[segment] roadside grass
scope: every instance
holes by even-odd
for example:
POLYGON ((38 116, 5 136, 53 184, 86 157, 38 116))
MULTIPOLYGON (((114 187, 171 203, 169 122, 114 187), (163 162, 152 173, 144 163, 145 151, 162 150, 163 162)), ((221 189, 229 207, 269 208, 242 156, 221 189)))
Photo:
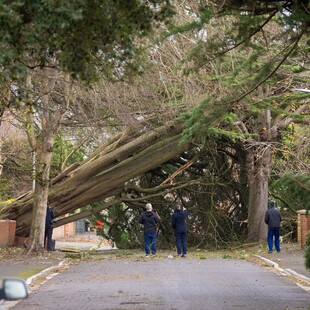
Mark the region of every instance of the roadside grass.
MULTIPOLYGON (((189 248, 186 260, 187 259, 201 259, 201 260, 214 258, 246 260, 252 260, 254 255, 265 255, 268 249, 266 243, 250 243, 234 246, 229 246, 217 249, 211 249, 189 248)), ((101 251, 93 250, 82 253, 81 259, 90 259, 94 260, 107 259, 125 259, 142 260, 146 259, 143 249, 112 249, 110 250, 105 250, 101 251)), ((158 249, 156 256, 151 256, 151 259, 183 259, 185 258, 178 257, 175 250, 164 250, 158 249)), ((296 243, 282 243, 282 252, 289 252, 300 251, 300 246, 296 243)))
MULTIPOLYGON (((214 258, 248 260, 252 254, 259 254, 266 249, 266 245, 257 243, 249 245, 246 244, 241 246, 235 247, 229 247, 218 249, 209 249, 189 248, 187 257, 186 259, 201 259, 201 260, 214 258)), ((103 259, 122 259, 143 260, 149 258, 145 258, 145 252, 141 249, 112 249, 110 250, 105 250, 101 251, 93 250, 82 253, 81 258, 82 259, 100 260, 103 259)), ((156 255, 149 257, 152 259, 184 259, 177 256, 175 250, 161 250, 159 249, 156 255)))
POLYGON ((16 275, 17 278, 26 279, 30 277, 39 273, 45 269, 46 269, 46 266, 35 266, 27 268, 27 270, 19 273, 17 274, 16 275))
MULTIPOLYGON (((262 255, 267 253, 267 245, 264 243, 251 243, 247 244, 235 245, 214 249, 189 248, 188 250, 187 259, 198 259, 202 260, 215 258, 228 259, 250 260, 253 258, 253 254, 262 255)), ((44 255, 36 257, 39 259, 51 259, 59 256, 71 261, 84 260, 124 259, 141 260, 146 259, 144 251, 142 248, 136 249, 115 249, 115 248, 108 250, 90 250, 82 251, 78 250, 74 251, 71 248, 63 252, 60 251, 44 253, 44 255)), ((0 247, 0 260, 10 260, 19 259, 24 256, 23 254, 24 248, 18 247, 0 247)), ((184 259, 176 255, 175 249, 167 250, 163 250, 159 248, 156 256, 151 256, 151 259, 184 259)), ((293 252, 301 249, 297 243, 282 243, 282 252, 293 252)))

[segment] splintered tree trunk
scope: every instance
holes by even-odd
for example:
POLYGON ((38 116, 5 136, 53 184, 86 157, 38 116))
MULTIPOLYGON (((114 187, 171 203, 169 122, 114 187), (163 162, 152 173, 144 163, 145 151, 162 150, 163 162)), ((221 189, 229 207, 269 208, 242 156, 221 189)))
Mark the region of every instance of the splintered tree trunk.
POLYGON ((248 240, 254 242, 266 240, 267 228, 266 224, 264 222, 264 218, 268 203, 268 185, 270 170, 271 156, 271 152, 270 147, 266 146, 268 147, 259 153, 252 150, 247 151, 247 162, 249 185, 249 197, 248 220, 248 240))
MULTIPOLYGON (((187 150, 190 144, 188 143, 181 143, 181 126, 169 125, 145 133, 133 138, 124 140, 119 143, 113 142, 114 147, 110 144, 106 144, 106 149, 99 152, 96 151, 96 155, 85 161, 75 169, 69 169, 67 174, 62 173, 62 179, 59 178, 57 183, 52 184, 48 194, 49 205, 52 206, 57 217, 63 216, 84 206, 105 198, 113 196, 120 193, 127 182, 145 172, 155 168, 187 150)), ((17 220, 17 227, 16 234, 20 236, 28 236, 32 218, 33 193, 27 193, 1 210, 1 216, 7 218, 17 220)))

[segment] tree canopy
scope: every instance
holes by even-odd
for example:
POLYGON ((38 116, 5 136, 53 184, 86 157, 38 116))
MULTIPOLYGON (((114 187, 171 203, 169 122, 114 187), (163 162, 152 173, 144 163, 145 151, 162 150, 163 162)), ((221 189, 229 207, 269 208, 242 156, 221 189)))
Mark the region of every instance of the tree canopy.
POLYGON ((73 1, 39 0, 31 1, 18 0, 14 1, 2 1, 0 5, 0 66, 2 70, 2 76, 18 79, 23 76, 27 68, 55 67, 55 63, 76 78, 87 81, 91 81, 98 77, 99 72, 110 78, 125 77, 127 72, 136 72, 142 70, 142 63, 134 61, 141 57, 141 45, 138 40, 151 32, 153 27, 168 19, 174 13, 173 8, 169 0, 155 0, 144 1, 130 0, 126 1, 88 0, 73 1))

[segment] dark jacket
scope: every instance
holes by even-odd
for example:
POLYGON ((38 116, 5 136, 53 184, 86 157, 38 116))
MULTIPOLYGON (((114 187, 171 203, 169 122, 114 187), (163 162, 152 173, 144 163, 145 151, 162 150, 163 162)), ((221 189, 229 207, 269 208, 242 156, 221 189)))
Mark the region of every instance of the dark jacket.
POLYGON ((265 214, 265 222, 268 226, 270 228, 278 228, 280 227, 280 223, 282 220, 281 214, 279 210, 276 208, 274 203, 272 201, 269 205, 268 209, 265 214))
POLYGON ((52 228, 52 226, 55 216, 52 208, 48 206, 46 214, 46 219, 45 228, 46 230, 52 228))
POLYGON ((156 233, 157 227, 158 222, 159 224, 159 219, 156 213, 152 211, 146 211, 140 216, 139 223, 144 225, 144 232, 147 233, 156 233))
POLYGON ((188 215, 188 211, 186 210, 183 211, 179 209, 175 209, 174 213, 172 215, 172 219, 171 223, 175 233, 183 233, 187 231, 186 223, 186 219, 188 215))

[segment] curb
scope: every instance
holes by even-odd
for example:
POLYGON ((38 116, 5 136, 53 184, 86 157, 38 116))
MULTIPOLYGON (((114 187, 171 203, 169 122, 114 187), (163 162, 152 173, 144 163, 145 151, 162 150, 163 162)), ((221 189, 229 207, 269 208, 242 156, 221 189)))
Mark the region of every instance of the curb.
MULTIPOLYGON (((268 265, 274 268, 278 271, 283 275, 288 276, 292 276, 297 278, 305 282, 310 286, 310 278, 309 278, 290 269, 284 269, 279 266, 280 265, 264 257, 254 254, 253 255, 253 256, 263 261, 268 265)), ((302 285, 298 284, 300 286, 304 289, 308 291, 310 291, 310 287, 306 287, 302 285)))
POLYGON ((58 265, 47 268, 37 274, 34 275, 26 279, 26 283, 28 286, 32 285, 35 281, 42 280, 46 278, 47 278, 47 276, 53 273, 54 273, 54 275, 58 274, 60 272, 55 272, 60 268, 64 266, 65 261, 63 259, 58 265))
MULTIPOLYGON (((35 286, 36 281, 42 281, 50 279, 54 276, 60 273, 59 270, 60 268, 64 268, 65 260, 62 260, 58 265, 49 267, 34 275, 30 277, 25 280, 28 289, 28 293, 30 294, 36 289, 30 289, 30 286, 35 286)), ((16 305, 21 300, 16 300, 18 301, 6 301, 2 302, 2 305, 0 302, 0 309, 6 309, 4 310, 10 309, 16 305)))

